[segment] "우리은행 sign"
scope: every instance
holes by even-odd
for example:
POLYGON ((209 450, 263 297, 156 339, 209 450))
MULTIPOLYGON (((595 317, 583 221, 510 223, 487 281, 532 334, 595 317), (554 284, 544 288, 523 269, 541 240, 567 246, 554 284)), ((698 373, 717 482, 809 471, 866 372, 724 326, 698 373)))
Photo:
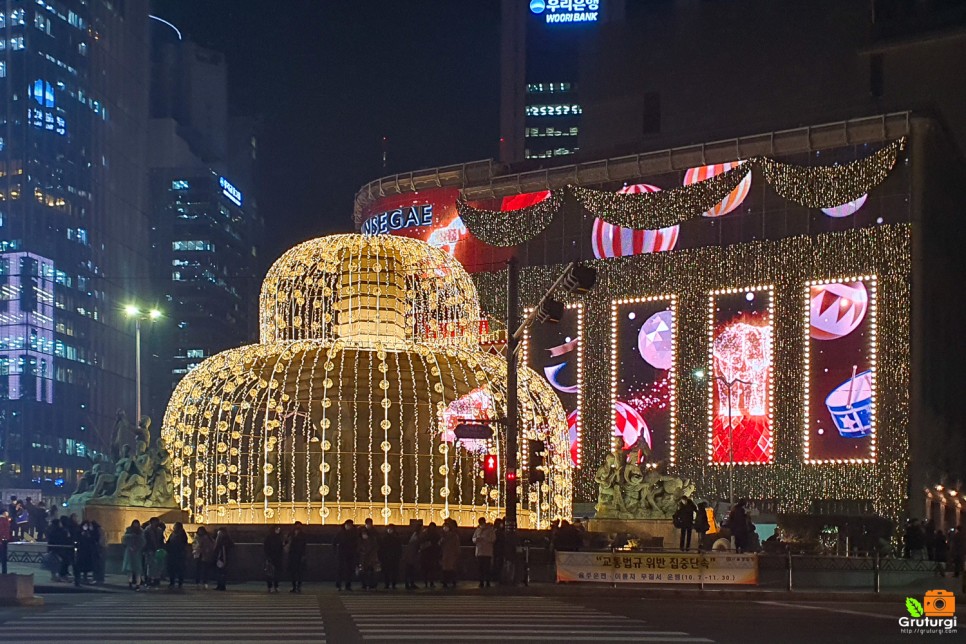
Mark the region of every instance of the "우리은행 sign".
POLYGON ((758 585, 758 561, 755 555, 742 554, 632 553, 614 552, 556 552, 557 582, 650 583, 679 584, 743 584, 758 585))

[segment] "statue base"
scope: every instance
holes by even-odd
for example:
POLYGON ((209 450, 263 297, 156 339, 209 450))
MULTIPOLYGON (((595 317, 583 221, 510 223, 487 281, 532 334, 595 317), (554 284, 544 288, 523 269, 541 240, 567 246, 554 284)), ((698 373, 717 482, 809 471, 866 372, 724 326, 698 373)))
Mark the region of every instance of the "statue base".
POLYGON ((65 510, 66 514, 76 513, 81 520, 95 521, 100 525, 108 543, 120 543, 125 531, 135 519, 144 524, 152 517, 158 517, 169 528, 176 522, 188 522, 187 514, 181 509, 176 507, 137 507, 131 506, 88 503, 87 504, 69 505, 65 510))
POLYGON ((642 547, 658 547, 673 548, 679 544, 679 530, 674 527, 672 519, 630 519, 608 518, 594 518, 589 521, 588 531, 612 534, 623 533, 640 540, 642 547))

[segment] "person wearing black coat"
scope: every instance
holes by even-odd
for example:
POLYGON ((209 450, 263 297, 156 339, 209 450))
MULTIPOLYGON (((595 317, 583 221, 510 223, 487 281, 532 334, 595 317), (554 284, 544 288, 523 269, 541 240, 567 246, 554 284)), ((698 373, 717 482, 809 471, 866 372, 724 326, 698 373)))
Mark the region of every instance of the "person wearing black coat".
POLYGON ((402 556, 402 542, 394 524, 388 524, 385 532, 379 541, 378 552, 379 558, 382 568, 385 589, 395 589, 398 579, 400 564, 402 556))
POLYGON ((690 549, 692 532, 694 527, 695 517, 698 509, 689 497, 685 496, 680 499, 678 508, 673 517, 674 525, 680 529, 680 541, 679 546, 681 551, 686 551, 690 549))
POLYGON ((439 567, 441 552, 440 542, 441 538, 440 531, 435 522, 430 522, 429 526, 424 526, 420 533, 420 547, 419 554, 420 566, 424 581, 424 587, 435 588, 435 580, 438 576, 437 572, 439 567))
POLYGON ((76 543, 75 578, 75 585, 79 585, 82 581, 86 584, 89 580, 88 575, 94 572, 95 568, 95 560, 97 548, 97 543, 95 534, 90 523, 86 521, 82 524, 76 543))
POLYGON ((347 591, 352 591, 352 582, 358 558, 359 542, 359 537, 352 520, 348 519, 344 522, 343 527, 336 536, 334 540, 337 562, 337 579, 336 583, 337 589, 341 590, 344 584, 347 591))
POLYGON ((188 550, 188 536, 181 522, 175 522, 172 533, 165 544, 167 569, 169 580, 169 589, 173 589, 176 583, 179 590, 183 587, 184 575, 188 550))
POLYGON ((267 587, 269 593, 278 592, 278 579, 283 565, 284 545, 280 526, 276 525, 271 528, 263 543, 263 549, 265 557, 265 570, 267 587))
POLYGON ((286 541, 286 545, 288 549, 288 569, 292 579, 292 588, 290 592, 295 593, 301 593, 302 580, 305 562, 304 561, 307 544, 306 538, 302 530, 302 522, 296 521, 294 525, 293 530, 288 536, 286 541))
POLYGON ((702 551, 702 545, 706 534, 710 529, 710 525, 707 513, 707 504, 705 501, 701 501, 698 505, 694 525, 694 529, 697 533, 698 552, 702 551))
POLYGON ((228 568, 230 563, 230 554, 234 547, 234 543, 226 527, 222 526, 217 529, 214 544, 214 553, 217 585, 215 590, 220 591, 227 591, 226 585, 228 572, 228 568))

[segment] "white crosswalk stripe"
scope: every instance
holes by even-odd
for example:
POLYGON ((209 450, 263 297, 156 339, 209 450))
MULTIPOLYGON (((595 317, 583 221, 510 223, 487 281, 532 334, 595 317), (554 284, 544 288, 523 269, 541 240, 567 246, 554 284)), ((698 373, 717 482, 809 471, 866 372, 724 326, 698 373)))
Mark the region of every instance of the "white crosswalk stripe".
POLYGON ((317 598, 313 596, 269 596, 252 593, 196 593, 180 595, 160 593, 110 595, 57 610, 9 621, 0 626, 0 641, 9 642, 61 641, 80 642, 162 642, 166 644, 183 641, 228 642, 239 644, 280 640, 290 642, 325 642, 325 631, 317 598))
POLYGON ((438 595, 344 596, 341 600, 363 640, 468 642, 472 641, 539 641, 651 642, 692 643, 713 641, 683 632, 650 629, 644 621, 567 603, 559 599, 525 596, 442 596, 438 595))

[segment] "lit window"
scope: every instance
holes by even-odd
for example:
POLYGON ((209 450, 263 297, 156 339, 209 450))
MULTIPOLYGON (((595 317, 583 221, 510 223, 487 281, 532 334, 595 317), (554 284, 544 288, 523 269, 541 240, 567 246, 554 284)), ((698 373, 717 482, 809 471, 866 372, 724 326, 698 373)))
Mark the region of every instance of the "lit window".
POLYGON ((188 358, 201 358, 205 357, 205 353, 204 349, 188 349, 186 353, 188 358))
POLYGON ((172 251, 202 251, 213 252, 215 248, 214 244, 205 240, 181 240, 172 242, 172 251))
POLYGON ((189 188, 189 182, 186 180, 173 180, 171 184, 171 190, 184 190, 189 188))

